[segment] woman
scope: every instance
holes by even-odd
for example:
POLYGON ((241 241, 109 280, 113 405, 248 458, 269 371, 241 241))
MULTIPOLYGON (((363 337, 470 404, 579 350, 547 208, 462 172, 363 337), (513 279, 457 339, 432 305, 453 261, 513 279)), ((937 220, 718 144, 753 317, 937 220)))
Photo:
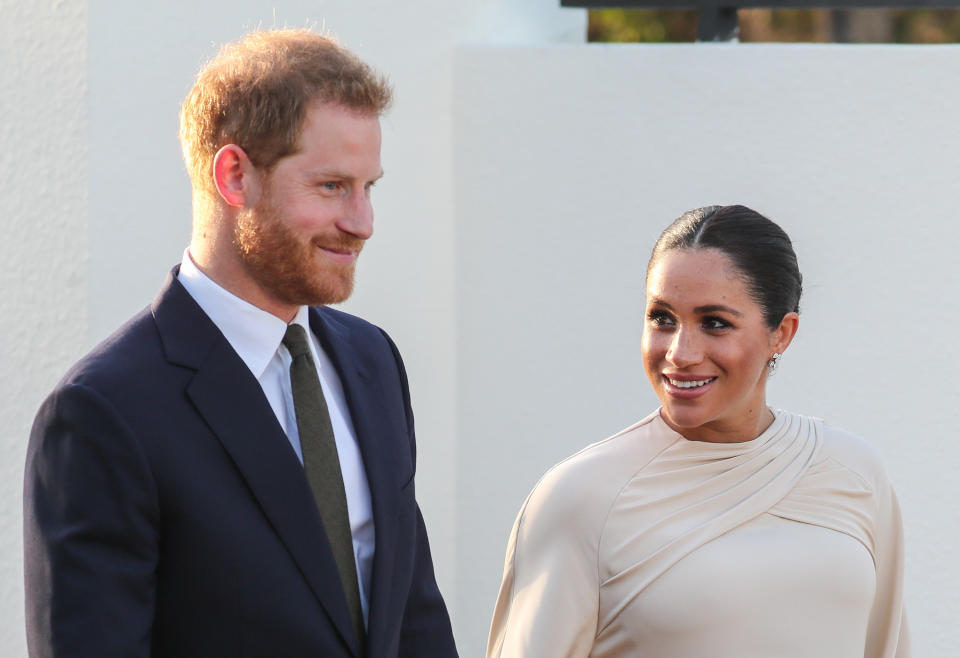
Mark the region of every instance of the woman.
POLYGON ((646 373, 662 405, 658 411, 612 437, 588 447, 550 470, 533 489, 518 517, 511 536, 487 652, 488 658, 550 658, 650 656, 656 658, 889 658, 909 655, 907 628, 903 615, 903 533, 896 500, 876 452, 859 438, 819 420, 769 408, 765 400, 765 383, 797 331, 801 278, 790 239, 775 223, 742 205, 691 210, 668 227, 655 245, 647 270, 647 307, 641 347, 646 373))

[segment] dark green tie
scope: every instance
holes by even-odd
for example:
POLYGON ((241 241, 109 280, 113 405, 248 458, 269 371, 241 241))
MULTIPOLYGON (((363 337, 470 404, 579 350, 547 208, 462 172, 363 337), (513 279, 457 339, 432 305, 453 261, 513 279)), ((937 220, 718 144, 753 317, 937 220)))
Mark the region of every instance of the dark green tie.
POLYGON ((316 368, 311 356, 304 328, 297 324, 290 324, 282 341, 291 354, 290 379, 305 471, 321 516, 325 531, 331 545, 348 606, 351 619, 362 656, 365 634, 347 503, 336 444, 327 406, 316 368))

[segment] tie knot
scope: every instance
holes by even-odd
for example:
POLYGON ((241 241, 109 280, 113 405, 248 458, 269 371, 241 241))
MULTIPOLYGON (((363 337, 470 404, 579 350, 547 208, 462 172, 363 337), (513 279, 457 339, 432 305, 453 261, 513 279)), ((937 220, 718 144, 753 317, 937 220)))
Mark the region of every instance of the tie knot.
POLYGON ((283 345, 287 348, 293 359, 303 355, 309 355, 309 349, 306 332, 302 326, 298 324, 289 324, 282 340, 283 345))

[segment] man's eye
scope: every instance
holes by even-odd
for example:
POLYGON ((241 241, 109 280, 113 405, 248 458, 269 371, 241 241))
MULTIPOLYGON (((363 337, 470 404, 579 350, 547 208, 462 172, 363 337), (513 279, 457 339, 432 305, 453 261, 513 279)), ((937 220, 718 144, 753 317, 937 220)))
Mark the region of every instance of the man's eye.
POLYGON ((339 190, 341 186, 340 182, 336 181, 329 181, 321 184, 322 188, 326 190, 326 191, 335 192, 339 190))

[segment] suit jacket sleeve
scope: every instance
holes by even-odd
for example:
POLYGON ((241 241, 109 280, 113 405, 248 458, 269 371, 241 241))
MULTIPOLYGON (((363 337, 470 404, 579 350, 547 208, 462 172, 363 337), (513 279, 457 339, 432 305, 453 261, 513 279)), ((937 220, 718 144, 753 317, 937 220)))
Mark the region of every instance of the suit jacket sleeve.
POLYGON ((158 552, 158 508, 153 476, 145 455, 122 418, 102 396, 88 387, 71 384, 59 388, 45 401, 35 421, 27 452, 24 498, 24 528, 27 637, 30 657, 43 658, 62 656, 100 658, 149 656, 154 605, 155 575, 158 552))
MULTIPOLYGON (((402 621, 399 651, 400 658, 456 658, 457 654, 448 613, 435 579, 430 550, 424 522, 418 505, 416 511, 416 535, 414 551, 414 571, 402 621)), ((407 431, 412 460, 415 465, 416 451, 414 422, 406 373, 401 357, 395 345, 386 333, 381 331, 390 346, 399 373, 407 424, 407 431)))

